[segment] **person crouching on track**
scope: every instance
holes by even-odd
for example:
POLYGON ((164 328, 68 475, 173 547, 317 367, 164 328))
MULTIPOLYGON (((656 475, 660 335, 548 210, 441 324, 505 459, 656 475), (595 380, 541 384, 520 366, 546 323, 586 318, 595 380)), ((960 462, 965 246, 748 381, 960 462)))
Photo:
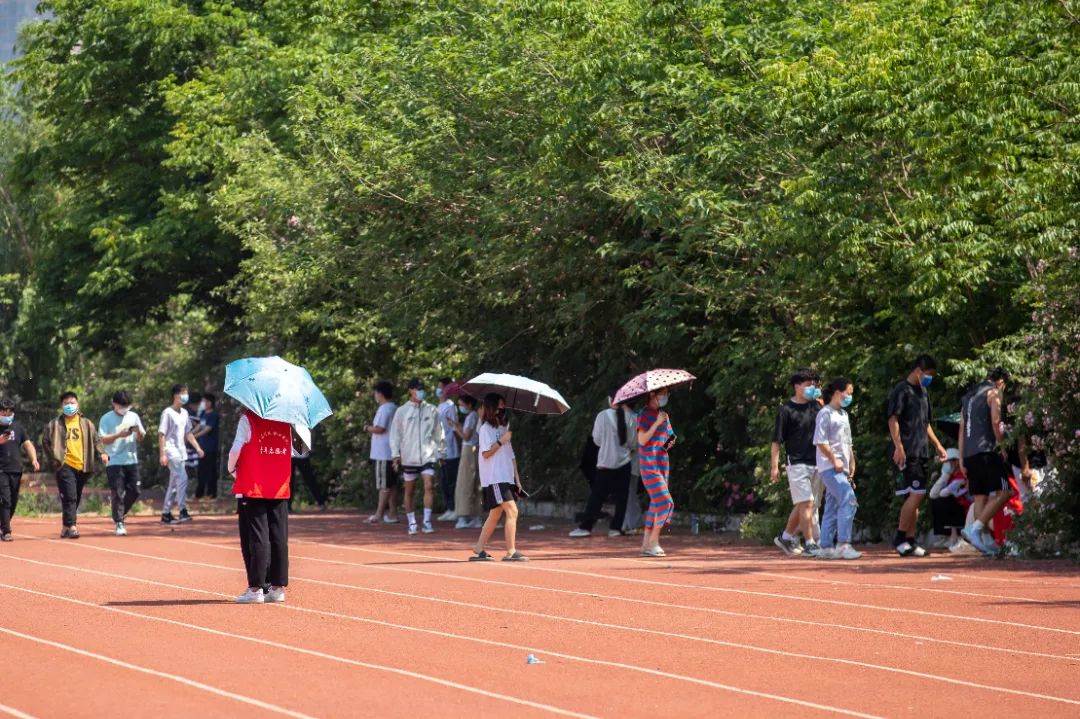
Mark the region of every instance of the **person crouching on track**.
POLYGON ((285 601, 285 588, 288 584, 288 505, 292 464, 292 426, 286 423, 263 419, 246 409, 237 426, 236 435, 228 459, 228 472, 234 476, 234 493, 237 500, 240 543, 247 574, 248 589, 235 600, 241 604, 285 601))
POLYGON ((479 470, 484 509, 489 511, 470 561, 490 561, 494 558, 485 551, 485 546, 492 536, 501 518, 505 517, 504 527, 506 551, 503 561, 527 561, 526 557, 516 550, 516 533, 518 513, 515 497, 521 489, 515 455, 511 444, 512 434, 508 427, 506 407, 502 396, 492 393, 484 398, 479 431, 479 470))

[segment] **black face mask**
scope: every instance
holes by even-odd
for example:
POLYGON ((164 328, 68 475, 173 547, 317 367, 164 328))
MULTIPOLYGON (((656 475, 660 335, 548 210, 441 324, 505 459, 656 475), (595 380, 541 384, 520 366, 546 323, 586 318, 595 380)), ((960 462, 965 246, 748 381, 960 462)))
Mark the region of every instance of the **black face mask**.
POLYGON ((500 423, 505 424, 508 416, 508 412, 506 408, 499 408, 496 413, 496 416, 500 423))

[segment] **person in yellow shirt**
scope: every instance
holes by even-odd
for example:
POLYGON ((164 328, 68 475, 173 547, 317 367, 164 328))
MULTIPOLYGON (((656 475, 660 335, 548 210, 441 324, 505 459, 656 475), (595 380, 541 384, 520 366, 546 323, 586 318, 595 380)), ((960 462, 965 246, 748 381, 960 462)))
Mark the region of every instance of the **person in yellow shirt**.
POLYGON ((109 459, 93 423, 81 415, 77 394, 69 391, 61 395, 62 414, 46 425, 41 444, 55 472, 62 508, 63 529, 60 538, 76 539, 80 536, 76 524, 78 508, 86 482, 95 469, 97 460, 106 466, 109 459))

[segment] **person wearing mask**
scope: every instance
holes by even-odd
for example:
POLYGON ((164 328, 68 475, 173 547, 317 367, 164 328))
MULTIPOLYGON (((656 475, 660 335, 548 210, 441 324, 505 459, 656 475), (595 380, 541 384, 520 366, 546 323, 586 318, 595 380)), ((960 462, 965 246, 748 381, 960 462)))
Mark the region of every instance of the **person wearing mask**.
POLYGON ((13 541, 11 521, 18 504, 23 467, 20 450, 25 451, 34 472, 41 471, 35 448, 23 426, 15 417, 16 403, 7 397, 0 401, 0 541, 8 542, 13 541))
POLYGON ((100 418, 98 425, 99 432, 109 458, 106 470, 111 496, 111 507, 115 536, 126 536, 125 518, 140 496, 140 476, 137 451, 139 443, 146 437, 146 431, 138 414, 130 409, 132 400, 128 392, 122 390, 115 393, 112 398, 112 409, 100 418))
POLYGON ((659 537, 663 528, 671 519, 675 507, 669 489, 669 477, 670 473, 669 450, 677 440, 668 415, 664 408, 670 399, 670 391, 666 389, 649 392, 647 404, 639 414, 636 433, 638 446, 639 464, 642 482, 649 495, 650 503, 646 516, 641 554, 650 557, 661 557, 667 555, 659 544, 659 537))
POLYGON ((1001 511, 1012 497, 1002 417, 1002 396, 1009 378, 1007 371, 995 367, 987 373, 987 378, 963 397, 959 431, 960 468, 967 478, 969 490, 974 502, 974 522, 962 530, 962 535, 967 542, 986 555, 998 554, 999 548, 988 528, 991 519, 1001 511))
POLYGON ((367 519, 368 523, 381 523, 392 524, 397 523, 398 479, 392 463, 393 457, 390 446, 390 428, 398 406, 393 402, 394 388, 390 382, 384 380, 376 383, 373 388, 373 396, 378 408, 371 424, 365 426, 364 430, 371 438, 369 457, 372 465, 378 497, 377 511, 367 519))
POLYGON ((87 480, 96 468, 96 460, 100 459, 101 464, 107 466, 109 459, 94 424, 80 413, 78 396, 69 390, 61 395, 62 414, 48 423, 45 428, 42 439, 43 450, 54 470, 62 507, 62 525, 61 538, 77 539, 80 535, 77 526, 77 514, 83 490, 87 480))
POLYGON ((449 377, 440 378, 436 392, 436 396, 440 403, 437 408, 445 439, 445 453, 441 462, 442 477, 440 483, 441 490, 446 510, 437 519, 441 521, 453 521, 457 519, 455 508, 455 490, 461 453, 460 439, 453 429, 453 423, 457 421, 457 390, 449 377))
POLYGON ((176 522, 188 522, 192 519, 186 508, 188 476, 185 465, 187 453, 186 446, 190 446, 194 450, 196 457, 202 457, 203 452, 190 429, 189 415, 185 407, 189 400, 187 386, 178 383, 171 388, 173 403, 162 411, 159 423, 159 461, 162 467, 166 467, 169 472, 169 480, 163 504, 161 522, 165 524, 176 522), (174 505, 180 510, 178 518, 173 517, 171 510, 174 505))
POLYGON ((193 433, 203 451, 203 457, 198 464, 195 498, 207 497, 215 500, 218 492, 219 458, 219 438, 220 416, 216 409, 216 396, 207 392, 202 398, 197 417, 198 426, 193 433))
POLYGON ((435 472, 439 457, 445 455, 445 434, 436 408, 425 401, 426 394, 422 383, 417 377, 408 382, 409 400, 397 410, 391 423, 390 442, 394 469, 401 471, 404 482, 404 497, 409 535, 416 535, 418 531, 416 515, 414 509, 414 490, 417 479, 423 478, 423 502, 424 510, 422 531, 427 535, 435 531, 432 525, 433 487, 435 472))
POLYGON ((569 533, 570 538, 590 537, 595 522, 599 515, 605 500, 610 496, 614 496, 615 508, 609 524, 608 537, 621 536, 626 512, 630 483, 631 455, 636 449, 636 418, 620 404, 613 402, 619 387, 615 387, 608 394, 608 407, 595 417, 592 432, 592 440, 598 447, 597 468, 581 524, 569 533))
POLYGON ((908 376, 894 387, 889 396, 888 405, 888 425, 893 447, 892 459, 901 474, 896 494, 905 498, 900 513, 897 530, 893 544, 899 556, 926 557, 928 552, 915 541, 919 508, 928 491, 930 448, 933 447, 940 463, 946 461, 946 450, 936 436, 930 422, 931 412, 928 389, 936 375, 936 364, 933 358, 925 354, 917 357, 910 363, 908 376))
POLYGON ((248 587, 235 601, 241 604, 276 603, 285 602, 285 589, 288 583, 288 501, 291 496, 292 455, 293 451, 292 426, 283 422, 263 419, 246 408, 238 423, 235 438, 228 457, 228 471, 234 478, 234 494, 236 498, 239 534, 248 587))
POLYGON ((778 481, 781 446, 786 452, 786 473, 793 506, 784 530, 773 542, 788 556, 814 556, 819 549, 817 542, 819 531, 817 516, 823 489, 816 467, 816 450, 813 439, 817 414, 821 406, 818 374, 811 369, 798 369, 789 380, 793 390, 792 397, 780 407, 771 444, 770 478, 772 482, 778 481), (801 532, 806 546, 800 545, 798 536, 801 532))
POLYGON ((452 422, 452 429, 461 442, 461 454, 455 491, 455 504, 457 516, 456 529, 477 529, 483 526, 478 464, 479 424, 478 401, 469 395, 462 395, 458 401, 458 411, 464 420, 452 422))
POLYGON ((514 450, 511 444, 512 434, 508 426, 508 417, 504 398, 496 393, 489 393, 484 399, 479 435, 479 471, 483 497, 483 507, 489 512, 469 561, 490 561, 494 559, 486 550, 486 545, 493 535, 500 520, 504 520, 504 534, 506 551, 502 561, 528 561, 526 557, 516 549, 516 531, 519 512, 515 499, 522 491, 514 450))
POLYGON ((851 432, 847 409, 853 401, 853 385, 845 376, 833 380, 825 390, 825 405, 816 415, 813 441, 816 446, 816 467, 826 489, 825 507, 821 525, 820 550, 816 555, 821 558, 853 560, 862 557, 851 545, 854 518, 858 506, 853 487, 855 464, 851 432))

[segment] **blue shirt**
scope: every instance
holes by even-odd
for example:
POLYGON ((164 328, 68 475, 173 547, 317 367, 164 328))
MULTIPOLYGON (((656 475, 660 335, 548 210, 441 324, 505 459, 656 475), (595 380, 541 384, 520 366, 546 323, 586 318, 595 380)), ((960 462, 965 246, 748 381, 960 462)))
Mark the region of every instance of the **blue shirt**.
POLYGON ((219 440, 219 414, 215 411, 200 412, 198 418, 202 425, 209 428, 208 432, 197 439, 200 446, 206 454, 212 454, 218 452, 219 440))
MULTIPOLYGON (((138 463, 137 450, 137 436, 134 432, 131 436, 118 438, 110 444, 104 444, 105 450, 110 459, 109 464, 118 466, 123 465, 134 465, 138 463)), ((99 435, 110 435, 115 434, 122 429, 132 426, 138 427, 145 435, 145 430, 138 415, 134 411, 129 411, 122 417, 114 411, 110 411, 101 418, 98 424, 99 435)))

